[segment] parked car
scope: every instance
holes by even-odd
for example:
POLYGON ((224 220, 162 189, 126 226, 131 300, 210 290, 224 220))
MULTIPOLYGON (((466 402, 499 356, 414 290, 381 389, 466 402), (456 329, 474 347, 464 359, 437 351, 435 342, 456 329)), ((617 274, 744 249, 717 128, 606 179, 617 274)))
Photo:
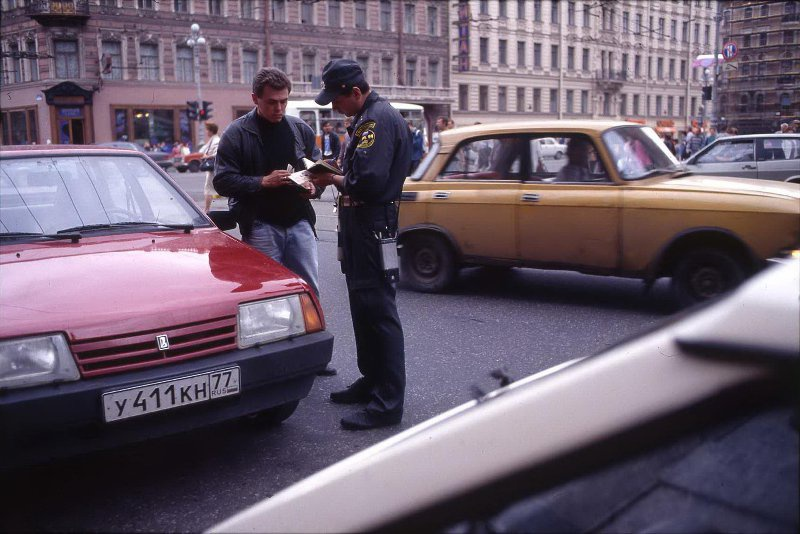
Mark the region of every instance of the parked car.
POLYGON ((679 301, 688 305, 726 292, 763 266, 766 259, 798 249, 800 241, 800 185, 695 175, 684 170, 651 128, 626 122, 586 121, 535 121, 472 126, 442 133, 439 141, 404 185, 400 212, 401 280, 412 289, 437 292, 447 288, 463 265, 526 266, 639 278, 650 284, 661 277, 671 277, 679 301), (540 139, 550 137, 567 139, 566 159, 545 159, 538 150, 540 139))
POLYGON ((761 135, 743 135, 723 137, 718 139, 685 161, 687 169, 707 175, 728 176, 800 183, 800 134, 763 134, 761 135))
MULTIPOLYGON (((331 357, 333 337, 327 330, 319 302, 305 282, 279 264, 221 231, 166 174, 141 152, 94 147, 51 146, 5 147, 0 152, 0 449, 0 467, 15 466, 182 431, 241 416, 271 424, 287 419, 312 387, 316 372, 325 368, 331 357)), ((222 212, 213 215, 225 230, 233 227, 222 212)))
POLYGON ((121 141, 115 141, 113 142, 99 143, 98 146, 134 150, 144 153, 154 161, 158 165, 165 170, 173 166, 173 159, 171 154, 159 151, 147 150, 141 145, 137 143, 121 141))
POLYGON ((210 528, 210 532, 667 532, 798 532, 798 376, 800 365, 800 260, 768 268, 731 294, 710 305, 590 357, 574 360, 502 387, 363 450, 259 502, 210 528))
POLYGON ((538 149, 543 157, 548 158, 561 159, 566 152, 566 145, 551 137, 538 139, 537 140, 538 149))

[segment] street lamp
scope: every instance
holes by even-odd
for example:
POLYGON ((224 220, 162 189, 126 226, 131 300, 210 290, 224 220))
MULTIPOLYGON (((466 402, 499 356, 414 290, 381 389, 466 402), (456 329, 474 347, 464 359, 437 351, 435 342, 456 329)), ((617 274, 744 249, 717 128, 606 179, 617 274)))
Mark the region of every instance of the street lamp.
MULTIPOLYGON (((191 33, 190 37, 186 40, 186 44, 192 49, 193 61, 193 73, 196 85, 198 106, 202 106, 202 95, 200 75, 199 50, 195 47, 205 45, 206 41, 204 37, 200 33, 200 27, 198 23, 193 23, 190 28, 191 33)), ((197 137, 200 145, 204 144, 205 138, 204 129, 198 119, 197 124, 198 132, 197 137)))

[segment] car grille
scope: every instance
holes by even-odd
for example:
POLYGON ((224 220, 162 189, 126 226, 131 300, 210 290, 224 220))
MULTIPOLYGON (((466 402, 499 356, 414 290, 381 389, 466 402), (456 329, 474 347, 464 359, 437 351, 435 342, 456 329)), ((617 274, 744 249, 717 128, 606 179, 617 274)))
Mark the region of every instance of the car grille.
POLYGON ((113 374, 175 362, 203 357, 236 348, 236 316, 232 315, 212 320, 178 325, 157 330, 152 330, 132 333, 122 336, 96 338, 73 341, 71 346, 83 377, 92 377, 113 374), (156 336, 168 335, 169 348, 159 351, 156 336))

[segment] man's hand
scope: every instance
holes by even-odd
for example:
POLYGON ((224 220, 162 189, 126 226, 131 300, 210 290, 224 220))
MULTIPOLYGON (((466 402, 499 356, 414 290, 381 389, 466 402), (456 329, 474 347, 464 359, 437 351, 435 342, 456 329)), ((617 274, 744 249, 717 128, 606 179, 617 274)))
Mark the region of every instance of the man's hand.
POLYGON ((316 173, 312 175, 312 180, 314 184, 319 187, 325 187, 329 185, 333 185, 340 189, 343 184, 343 176, 337 174, 331 173, 316 173))
POLYGON ((290 173, 285 170, 276 170, 263 177, 262 176, 261 185, 264 188, 274 188, 293 183, 289 177, 290 173))
POLYGON ((306 181, 301 184, 304 189, 302 196, 306 198, 313 198, 316 193, 316 188, 314 184, 310 181, 306 181))

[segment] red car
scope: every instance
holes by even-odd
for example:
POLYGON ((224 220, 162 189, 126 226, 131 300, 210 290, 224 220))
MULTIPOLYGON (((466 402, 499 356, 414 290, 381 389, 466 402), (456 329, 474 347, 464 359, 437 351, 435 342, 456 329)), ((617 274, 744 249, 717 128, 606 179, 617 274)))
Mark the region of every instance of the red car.
POLYGON ((321 306, 307 284, 287 269, 221 231, 161 169, 138 152, 90 147, 7 147, 0 151, 0 429, 0 468, 156 437, 242 416, 275 424, 290 416, 312 386, 316 372, 325 368, 332 355, 333 336, 326 330, 321 306))

